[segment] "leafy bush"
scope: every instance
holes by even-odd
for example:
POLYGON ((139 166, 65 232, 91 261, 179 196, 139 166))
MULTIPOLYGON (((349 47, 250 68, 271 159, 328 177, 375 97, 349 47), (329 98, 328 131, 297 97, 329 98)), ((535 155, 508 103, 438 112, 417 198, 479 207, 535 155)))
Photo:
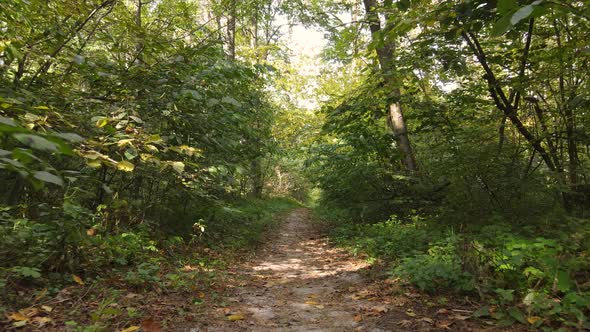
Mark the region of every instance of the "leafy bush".
MULTIPOLYGON (((529 227, 507 223, 501 216, 486 226, 475 225, 458 234, 437 225, 437 217, 411 217, 406 224, 393 215, 388 221, 366 224, 347 221, 332 222, 331 238, 337 243, 348 248, 354 253, 364 253, 375 258, 380 258, 392 266, 391 273, 429 292, 447 290, 477 294, 498 307, 493 313, 486 306, 477 312, 478 316, 491 316, 501 325, 508 325, 517 321, 538 327, 557 323, 578 328, 587 327, 590 308, 590 286, 586 277, 590 268, 590 229, 582 220, 570 220, 562 226, 544 230, 544 221, 540 220, 537 225, 529 221, 529 227), (534 323, 527 322, 528 317, 534 323)), ((327 217, 342 216, 342 211, 319 211, 320 215, 327 217)))
POLYGON ((404 258, 393 270, 393 274, 403 278, 411 282, 423 290, 432 291, 443 289, 455 289, 463 291, 471 291, 474 287, 474 277, 468 272, 463 271, 461 258, 458 251, 458 245, 460 238, 452 234, 441 241, 431 244, 428 249, 426 254, 418 254, 404 258))
POLYGON ((424 252, 428 247, 429 242, 440 237, 441 233, 439 230, 427 229, 423 223, 401 223, 394 215, 390 220, 371 224, 364 224, 346 223, 335 229, 332 234, 333 238, 339 243, 351 247, 356 252, 363 252, 374 257, 383 257, 391 259, 397 259, 405 257, 414 253, 424 252))

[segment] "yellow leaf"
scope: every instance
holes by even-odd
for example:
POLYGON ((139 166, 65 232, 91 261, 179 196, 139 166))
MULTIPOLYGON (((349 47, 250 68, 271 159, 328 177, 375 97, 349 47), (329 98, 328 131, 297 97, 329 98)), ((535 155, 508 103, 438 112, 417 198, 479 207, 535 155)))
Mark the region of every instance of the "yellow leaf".
POLYGON ((538 316, 531 316, 527 318, 527 321, 532 325, 534 324, 542 318, 538 316))
POLYGON ((136 139, 122 139, 117 142, 117 145, 120 147, 122 147, 126 145, 132 145, 131 142, 132 142, 136 139))
POLYGON ((117 168, 120 170, 127 172, 131 172, 133 171, 135 167, 134 164, 131 163, 127 161, 121 161, 117 163, 117 168))
POLYGON ((78 276, 76 275, 72 275, 72 280, 78 284, 80 285, 84 285, 84 281, 78 276))
POLYGON ((319 305, 319 303, 315 301, 311 300, 307 300, 309 301, 305 301, 305 304, 312 305, 319 305))
POLYGON ((182 174, 184 171, 185 167, 184 163, 176 161, 171 163, 172 167, 177 173, 182 174))
POLYGON ((86 232, 88 236, 92 236, 96 235, 96 229, 92 228, 91 228, 86 231, 86 232))
POLYGON ((96 126, 100 128, 101 128, 107 125, 108 123, 108 119, 106 118, 102 118, 98 120, 97 119, 96 126))
POLYGON ((234 321, 243 320, 246 318, 241 314, 234 314, 227 316, 227 319, 230 321, 234 321))
POLYGON ((147 150, 148 149, 150 151, 154 152, 158 152, 159 150, 156 146, 149 144, 145 146, 147 150))
POLYGON ((42 305, 41 307, 44 311, 48 312, 52 312, 53 308, 49 306, 45 305, 42 305))
POLYGON ((407 309, 406 314, 407 315, 411 317, 415 317, 416 315, 413 311, 412 309, 407 309))
POLYGON ((39 314, 39 309, 32 307, 28 307, 30 308, 26 308, 19 311, 19 313, 27 317, 33 317, 39 314))
POLYGON ((137 331, 141 328, 138 326, 131 326, 123 330, 120 331, 122 332, 132 332, 137 331))
POLYGON ((51 322, 52 322, 52 319, 49 317, 35 317, 34 319, 33 317, 33 322, 37 324, 41 327, 42 327, 51 322))
POLYGON ((24 315, 18 312, 14 312, 7 317, 10 319, 16 321, 25 321, 29 319, 24 315))
POLYGON ((161 140, 161 139, 160 135, 154 134, 156 135, 152 135, 147 139, 147 143, 158 142, 162 141, 161 140))
POLYGON ((17 321, 12 324, 12 326, 16 328, 25 326, 27 323, 27 321, 25 320, 21 321, 17 321))

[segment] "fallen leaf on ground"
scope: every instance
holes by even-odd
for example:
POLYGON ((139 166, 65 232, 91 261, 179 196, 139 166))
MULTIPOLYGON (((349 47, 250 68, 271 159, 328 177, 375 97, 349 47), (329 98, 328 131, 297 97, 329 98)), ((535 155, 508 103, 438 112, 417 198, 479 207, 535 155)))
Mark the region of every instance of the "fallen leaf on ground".
POLYGON ((385 306, 376 306, 372 308, 372 311, 379 313, 384 313, 388 312, 389 309, 385 306))
POLYGON ((33 307, 29 307, 21 310, 18 312, 25 316, 30 318, 38 315, 39 313, 39 309, 33 307))
POLYGON ((81 277, 80 277, 76 275, 72 275, 72 280, 78 284, 80 285, 84 285, 84 282, 81 277))
POLYGON ((389 278, 384 281, 385 284, 391 284, 398 283, 400 280, 400 278, 394 278, 396 279, 389 278))
POLYGON ((415 317, 416 315, 413 311, 412 309, 407 309, 406 311, 406 315, 407 315, 411 317, 415 317))
POLYGON ((527 321, 530 322, 528 323, 532 325, 534 324, 542 318, 538 316, 531 316, 527 318, 527 321))
POLYGON ((8 316, 9 319, 16 321, 25 321, 29 319, 24 315, 18 312, 16 312, 9 315, 8 316))
POLYGON ((470 318, 470 316, 458 315, 458 314, 453 317, 456 320, 466 320, 470 318))
POLYGON ((41 327, 45 326, 47 324, 52 322, 53 320, 49 317, 34 317, 33 319, 33 323, 34 322, 41 327))
POLYGON ((446 329, 449 330, 451 325, 454 323, 451 321, 441 320, 443 321, 437 321, 435 325, 438 328, 446 329))
POLYGON ((162 330, 160 323, 155 321, 152 319, 146 319, 140 324, 143 331, 146 332, 161 332, 162 330))
POLYGON ((134 332, 139 330, 141 328, 138 326, 131 326, 127 328, 126 328, 120 331, 123 332, 134 332))
POLYGON ((367 290, 363 290, 357 293, 352 295, 352 299, 355 300, 357 300, 365 298, 372 294, 367 290))
POLYGON ((398 322, 398 325, 403 326, 401 327, 407 328, 412 325, 412 321, 410 320, 400 320, 402 321, 398 322))
POLYGON ((434 322, 434 320, 430 318, 426 317, 423 317, 419 320, 426 322, 430 324, 433 324, 434 322))
POLYGON ((319 303, 315 301, 311 300, 307 300, 309 301, 305 301, 305 304, 310 305, 319 305, 319 303))
POLYGON ((27 320, 23 320, 21 321, 17 321, 12 324, 12 326, 16 328, 25 326, 27 324, 27 320))
POLYGON ((230 321, 236 321, 243 320, 246 318, 241 314, 234 314, 227 316, 227 318, 230 321))
POLYGON ((48 312, 52 312, 53 310, 53 308, 49 306, 45 305, 42 305, 41 307, 44 311, 48 312))
POLYGON ((354 320, 355 322, 359 322, 363 320, 363 318, 361 314, 358 314, 354 316, 354 320))

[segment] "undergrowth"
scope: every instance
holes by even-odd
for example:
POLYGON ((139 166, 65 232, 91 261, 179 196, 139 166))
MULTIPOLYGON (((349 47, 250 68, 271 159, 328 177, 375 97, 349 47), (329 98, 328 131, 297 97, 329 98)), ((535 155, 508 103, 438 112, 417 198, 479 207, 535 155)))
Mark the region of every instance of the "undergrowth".
MULTIPOLYGON (((51 303, 51 298, 59 298, 71 293, 86 292, 77 303, 67 303, 71 319, 63 318, 63 322, 72 330, 87 331, 100 331, 117 329, 123 326, 116 325, 138 320, 143 315, 131 306, 124 310, 110 304, 127 300, 123 297, 132 294, 177 294, 190 297, 188 302, 200 304, 209 297, 212 287, 223 278, 224 271, 241 253, 254 249, 259 243, 264 232, 275 225, 278 214, 298 206, 297 202, 284 198, 246 199, 224 204, 218 204, 193 212, 196 217, 194 224, 178 228, 174 233, 157 231, 147 223, 131 229, 121 229, 116 232, 103 232, 98 223, 93 224, 91 220, 99 220, 99 215, 80 209, 77 218, 87 218, 85 222, 71 223, 69 228, 51 227, 39 221, 10 218, 10 211, 3 211, 3 221, 0 225, 0 299, 0 313, 3 317, 11 312, 35 313, 25 322, 43 327, 36 319, 44 318, 38 303, 51 303), (81 307, 87 302, 99 303, 97 307, 86 313, 81 307), (53 261, 66 262, 63 266, 54 266, 53 261), (70 255, 66 259, 55 255, 70 255)), ((53 313, 53 321, 47 321, 42 324, 58 324, 59 317, 53 313)))
POLYGON ((391 276, 404 280, 427 292, 453 291, 462 294, 475 297, 485 305, 475 311, 474 316, 492 321, 499 326, 508 326, 516 322, 549 331, 558 330, 564 331, 590 328, 588 317, 590 310, 590 228, 586 220, 569 217, 567 221, 560 224, 553 220, 541 220, 526 227, 498 218, 484 224, 475 224, 458 229, 438 217, 414 214, 401 219, 394 215, 389 220, 371 223, 359 223, 346 214, 346 210, 320 208, 315 211, 319 217, 331 225, 331 238, 336 244, 348 248, 352 253, 368 255, 371 260, 379 259, 388 265, 391 276))

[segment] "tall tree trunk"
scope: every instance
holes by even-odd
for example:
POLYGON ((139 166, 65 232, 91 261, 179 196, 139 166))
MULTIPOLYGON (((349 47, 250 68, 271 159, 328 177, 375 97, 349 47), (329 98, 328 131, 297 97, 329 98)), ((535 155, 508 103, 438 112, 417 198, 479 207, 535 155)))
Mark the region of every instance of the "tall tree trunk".
MULTIPOLYGON (((400 101, 401 92, 394 76, 388 74, 383 76, 386 84, 391 90, 392 100, 388 106, 387 121, 402 154, 403 163, 406 169, 413 172, 417 170, 415 158, 409 137, 406 124, 403 113, 402 105, 400 101)), ((376 11, 376 0, 363 0, 367 19, 368 20, 372 38, 374 43, 381 46, 376 47, 376 51, 381 69, 382 73, 394 72, 393 54, 396 46, 392 41, 382 40, 378 40, 388 28, 382 28, 379 17, 376 11)))
MULTIPOLYGON (((411 171, 417 171, 417 166, 411 144, 408 134, 405 120, 403 116, 402 107, 401 103, 397 102, 394 102, 389 105, 389 110, 388 115, 390 126, 397 141, 403 157, 403 161, 406 168, 411 171)), ((399 89, 397 89, 397 93, 399 94, 399 89)))
POLYGON ((554 26, 557 45, 559 49, 560 74, 559 79, 559 99, 560 101, 558 106, 562 109, 565 120, 568 155, 568 167, 569 183, 572 189, 578 184, 578 166, 577 143, 575 137, 575 120, 573 112, 566 97, 564 71, 565 73, 565 67, 563 57, 561 34, 557 20, 554 20, 554 26))
POLYGON ((137 51, 136 59, 139 63, 143 63, 143 58, 142 54, 144 46, 142 41, 143 37, 143 34, 141 30, 142 26, 142 12, 143 4, 142 0, 137 0, 137 2, 135 18, 136 27, 138 32, 138 40, 136 46, 136 53, 137 51))
POLYGON ((236 46, 235 44, 236 40, 235 36, 236 32, 236 10, 237 12, 236 5, 237 5, 236 0, 230 0, 229 6, 230 6, 229 10, 229 14, 227 27, 228 47, 228 59, 234 61, 236 58, 236 46))

